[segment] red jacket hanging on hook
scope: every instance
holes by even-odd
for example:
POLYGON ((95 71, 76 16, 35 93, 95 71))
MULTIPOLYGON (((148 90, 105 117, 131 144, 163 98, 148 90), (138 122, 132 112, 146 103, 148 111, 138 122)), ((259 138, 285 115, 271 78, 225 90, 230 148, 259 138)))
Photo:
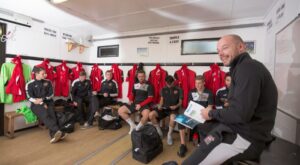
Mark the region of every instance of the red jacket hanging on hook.
MULTIPOLYGON (((50 63, 49 59, 44 59, 44 61, 43 62, 39 64, 34 66, 35 67, 39 67, 44 68, 47 75, 46 79, 51 80, 49 81, 54 82, 55 77, 54 72, 54 67, 50 65, 50 63)), ((32 72, 31 76, 33 80, 34 79, 34 75, 35 76, 33 72, 32 72)))
POLYGON ((214 97, 215 97, 217 90, 225 86, 225 77, 226 73, 220 69, 220 68, 217 64, 213 64, 210 66, 210 70, 203 73, 203 74, 205 78, 205 87, 213 92, 214 97))
POLYGON ((55 67, 56 76, 55 83, 55 96, 61 96, 68 97, 69 93, 70 83, 69 81, 71 77, 71 69, 68 67, 67 66, 65 61, 62 61, 62 64, 59 65, 55 67))
POLYGON ((160 101, 160 90, 166 85, 165 80, 166 76, 167 78, 168 72, 161 68, 162 67, 158 64, 157 64, 155 69, 150 72, 148 80, 150 84, 152 84, 154 92, 154 96, 153 101, 155 103, 159 103, 160 101))
POLYGON ((92 90, 95 91, 100 91, 103 78, 103 71, 99 68, 97 64, 94 64, 91 71, 90 75, 90 79, 92 86, 92 90))
POLYGON ((118 98, 122 98, 122 84, 124 80, 123 75, 123 71, 119 68, 118 64, 113 64, 112 67, 113 79, 114 80, 117 82, 118 86, 118 98))
POLYGON ((183 92, 183 101, 182 106, 183 108, 187 108, 188 102, 188 94, 191 89, 195 88, 195 81, 196 73, 193 71, 189 69, 188 69, 186 64, 182 65, 181 69, 177 70, 174 75, 174 76, 176 80, 175 84, 182 88, 183 92))
POLYGON ((23 69, 20 55, 16 57, 12 59, 12 63, 16 64, 14 69, 11 77, 6 88, 6 93, 8 94, 12 94, 13 96, 13 102, 18 102, 22 101, 26 99, 25 86, 25 81, 23 73, 23 69))
POLYGON ((71 82, 72 82, 76 79, 79 78, 79 75, 81 71, 85 71, 84 68, 83 68, 81 63, 79 62, 78 62, 76 67, 74 67, 70 70, 72 70, 71 82))
POLYGON ((127 96, 128 98, 132 98, 133 96, 132 91, 134 84, 135 83, 137 78, 136 79, 137 64, 134 64, 132 69, 131 69, 128 71, 126 80, 128 83, 128 92, 127 96))

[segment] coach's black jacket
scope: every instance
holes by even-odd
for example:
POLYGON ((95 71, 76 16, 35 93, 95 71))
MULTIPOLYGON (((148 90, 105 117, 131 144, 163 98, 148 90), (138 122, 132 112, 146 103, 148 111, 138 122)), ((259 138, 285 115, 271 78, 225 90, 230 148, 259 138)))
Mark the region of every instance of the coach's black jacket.
POLYGON ((230 73, 232 77, 232 83, 230 88, 228 97, 229 105, 228 109, 212 110, 209 112, 209 116, 230 127, 234 131, 251 142, 265 142, 271 140, 271 131, 274 125, 277 107, 277 101, 278 95, 276 86, 269 72, 263 64, 251 58, 248 53, 243 53, 235 58, 230 65, 230 73))

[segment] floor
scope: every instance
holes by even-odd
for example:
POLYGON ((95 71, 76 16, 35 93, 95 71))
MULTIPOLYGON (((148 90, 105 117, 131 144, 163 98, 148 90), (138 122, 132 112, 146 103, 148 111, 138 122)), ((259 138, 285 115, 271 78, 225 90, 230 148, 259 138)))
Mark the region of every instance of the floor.
MULTIPOLYGON (((135 165, 142 164, 132 158, 131 149, 131 142, 130 137, 128 134, 129 127, 123 123, 124 127, 118 130, 99 130, 95 125, 93 128, 82 130, 76 124, 75 132, 71 134, 63 141, 53 144, 49 143, 48 131, 40 128, 34 128, 18 132, 16 132, 14 139, 9 139, 6 137, 0 137, 0 165, 17 165, 21 164, 24 165, 28 164, 32 165, 61 164, 65 165, 74 164, 82 164, 86 165, 93 164, 99 164, 103 165, 110 164, 118 164, 122 165, 128 164, 135 165)), ((180 163, 184 160, 178 157, 176 153, 179 147, 179 134, 175 132, 174 134, 174 145, 170 146, 166 144, 166 136, 163 140, 164 146, 164 151, 148 164, 161 164, 166 161, 175 160, 180 163)), ((188 143, 188 154, 190 154, 193 148, 192 143, 188 143)))

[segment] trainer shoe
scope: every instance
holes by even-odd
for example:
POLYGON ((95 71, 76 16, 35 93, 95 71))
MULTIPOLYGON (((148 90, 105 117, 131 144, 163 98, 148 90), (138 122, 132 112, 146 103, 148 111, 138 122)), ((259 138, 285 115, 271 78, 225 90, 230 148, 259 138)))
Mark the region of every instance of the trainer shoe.
POLYGON ((62 135, 60 139, 61 140, 65 139, 68 135, 68 133, 62 132, 62 135))
POLYGON ((81 128, 82 129, 87 129, 92 127, 92 125, 91 125, 86 122, 81 128))
POLYGON ((173 145, 173 141, 172 136, 168 134, 167 137, 167 144, 169 145, 173 145))
POLYGON ((178 152, 177 153, 178 156, 180 157, 184 157, 187 151, 187 149, 186 145, 182 144, 181 145, 178 152))
POLYGON ((57 131, 54 135, 52 139, 51 138, 50 143, 55 143, 60 140, 60 139, 62 136, 62 132, 61 131, 57 131))

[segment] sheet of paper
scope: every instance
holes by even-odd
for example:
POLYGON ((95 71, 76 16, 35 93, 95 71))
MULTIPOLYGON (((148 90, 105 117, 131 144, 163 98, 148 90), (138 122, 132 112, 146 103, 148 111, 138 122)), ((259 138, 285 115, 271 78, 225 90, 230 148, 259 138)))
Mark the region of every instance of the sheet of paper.
POLYGON ((200 123, 204 123, 205 121, 206 120, 202 117, 201 112, 202 109, 206 109, 204 107, 199 104, 196 103, 192 101, 190 101, 188 106, 184 113, 184 115, 185 115, 199 122, 200 123))

